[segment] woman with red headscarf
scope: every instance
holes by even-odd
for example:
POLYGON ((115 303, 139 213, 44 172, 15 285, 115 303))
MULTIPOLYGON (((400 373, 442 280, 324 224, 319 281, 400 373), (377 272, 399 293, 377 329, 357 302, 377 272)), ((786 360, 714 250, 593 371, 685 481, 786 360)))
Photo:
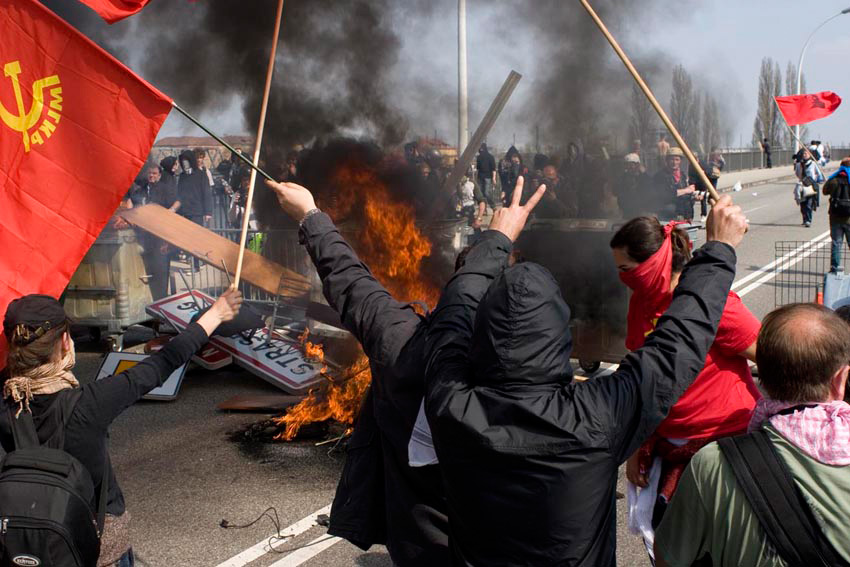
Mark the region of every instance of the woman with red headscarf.
MULTIPOLYGON (((630 529, 643 536, 651 556, 655 528, 660 522, 682 472, 692 456, 704 445, 719 438, 745 432, 757 400, 761 397, 752 379, 747 360, 755 360, 755 351, 760 322, 743 304, 737 294, 730 292, 716 335, 702 371, 678 401, 647 443, 627 461, 630 529)), ((623 283, 633 290, 628 311, 626 347, 631 351, 638 349, 653 330, 658 319, 670 304, 682 270, 691 257, 688 235, 673 222, 663 227, 655 217, 638 217, 625 224, 614 236, 610 244, 623 283)))

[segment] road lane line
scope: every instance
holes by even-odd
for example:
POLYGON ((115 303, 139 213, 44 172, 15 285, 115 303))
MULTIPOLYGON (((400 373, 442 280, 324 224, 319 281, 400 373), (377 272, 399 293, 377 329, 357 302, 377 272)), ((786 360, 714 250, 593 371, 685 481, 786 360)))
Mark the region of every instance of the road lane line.
POLYGON ((758 280, 736 293, 741 297, 746 295, 750 292, 773 279, 779 274, 792 267, 821 248, 831 243, 831 240, 823 240, 816 243, 801 254, 786 262, 783 262, 779 267, 768 273, 758 280))
MULTIPOLYGON (((278 535, 272 534, 253 546, 243 551, 222 563, 216 567, 242 567, 265 555, 271 551, 268 544, 271 537, 278 535)), ((281 535, 290 539, 307 531, 316 525, 317 517, 322 514, 328 514, 332 505, 329 504, 310 515, 287 527, 281 530, 281 535)), ((275 540, 275 544, 282 544, 284 540, 275 540)))
POLYGON ((780 258, 775 260, 742 278, 734 282, 732 286, 733 290, 768 272, 778 265, 787 260, 811 246, 829 237, 830 231, 825 232, 804 243, 800 246, 784 255, 780 258))
POLYGON ((743 211, 743 214, 745 214, 753 212, 769 206, 769 204, 767 204, 765 205, 759 206, 754 208, 743 211))
POLYGON ((282 559, 269 566, 270 567, 296 567, 301 565, 329 548, 342 540, 340 538, 332 536, 326 534, 310 542, 303 547, 294 551, 282 559))

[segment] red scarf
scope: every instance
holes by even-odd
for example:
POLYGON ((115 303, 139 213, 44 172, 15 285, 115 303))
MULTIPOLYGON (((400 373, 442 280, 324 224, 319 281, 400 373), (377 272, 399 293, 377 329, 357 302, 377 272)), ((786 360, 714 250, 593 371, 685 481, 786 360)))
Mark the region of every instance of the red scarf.
POLYGON ((669 306, 672 299, 671 283, 673 250, 671 233, 680 222, 672 221, 664 227, 665 238, 660 248, 649 258, 634 268, 619 274, 621 281, 633 291, 630 301, 627 322, 627 331, 626 346, 631 352, 643 346, 647 335, 653 331, 657 320, 669 306))

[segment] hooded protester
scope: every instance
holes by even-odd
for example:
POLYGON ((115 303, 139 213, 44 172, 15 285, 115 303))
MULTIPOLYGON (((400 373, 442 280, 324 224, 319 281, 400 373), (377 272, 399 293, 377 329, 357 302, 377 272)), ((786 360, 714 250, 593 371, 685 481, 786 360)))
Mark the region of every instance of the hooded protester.
MULTIPOLYGON (((106 518, 97 566, 116 565, 123 567, 133 565, 130 537, 130 517, 126 510, 124 497, 108 457, 108 427, 121 413, 153 389, 162 385, 174 370, 186 363, 204 345, 220 323, 234 319, 242 300, 240 292, 227 291, 197 320, 160 350, 124 372, 81 385, 72 372, 75 362, 75 347, 70 335, 70 322, 61 304, 54 298, 44 295, 28 295, 12 301, 7 308, 3 322, 3 331, 9 346, 6 363, 8 376, 3 385, 0 407, 0 444, 7 453, 16 450, 15 437, 23 438, 19 428, 25 425, 20 419, 22 413, 30 413, 40 445, 63 450, 78 460, 91 476, 95 495, 100 494, 103 481, 107 483, 106 518)), ((100 503, 91 501, 91 510, 97 510, 100 503)))
MULTIPOLYGON (((718 438, 740 434, 745 431, 754 407, 761 396, 753 381, 747 360, 755 360, 755 350, 760 324, 735 293, 730 290, 717 331, 703 367, 693 383, 672 407, 653 435, 627 462, 629 526, 633 533, 642 535, 649 554, 653 553, 654 529, 660 522, 686 465, 699 449, 718 438)), ((628 222, 614 235, 610 245, 622 282, 632 290, 628 313, 626 346, 631 352, 639 349, 669 306, 685 265, 691 256, 689 236, 672 222, 663 227, 655 217, 638 217, 628 222)))
POLYGON ((628 355, 613 375, 579 383, 571 381, 569 310, 552 275, 538 264, 518 264, 494 276, 487 267, 495 260, 505 261, 525 220, 503 233, 491 230, 481 238, 490 245, 472 247, 463 266, 448 283, 429 324, 425 406, 448 498, 453 566, 569 565, 588 566, 615 565, 616 533, 615 497, 618 466, 649 437, 703 366, 734 276, 736 259, 733 246, 739 243, 746 229, 746 220, 727 195, 713 208, 705 244, 684 271, 669 308, 642 349, 628 355))
POLYGON ((810 151, 806 149, 802 149, 795 164, 795 173, 799 181, 795 186, 794 191, 794 197, 800 208, 802 219, 802 225, 806 227, 810 227, 813 221, 813 212, 817 210, 819 203, 819 184, 824 181, 823 177, 810 151))
POLYGON ((176 190, 178 180, 178 172, 180 168, 177 158, 173 156, 167 156, 160 161, 160 165, 162 176, 162 182, 167 185, 173 185, 176 190))
POLYGON ((212 195, 206 174, 197 167, 196 155, 193 151, 187 150, 180 153, 179 161, 182 172, 178 180, 178 199, 181 203, 180 214, 185 217, 202 226, 212 218, 212 195))
POLYGON ((447 509, 437 466, 409 467, 408 462, 408 445, 424 392, 425 331, 429 320, 410 304, 397 301, 375 278, 340 234, 329 217, 318 210, 308 189, 295 184, 266 182, 267 186, 276 192, 282 208, 299 226, 299 240, 306 248, 322 281, 324 294, 330 305, 339 313, 342 323, 357 339, 370 360, 372 382, 358 415, 331 511, 328 533, 345 539, 365 551, 375 544, 386 545, 394 564, 403 567, 429 567, 449 564, 447 509))

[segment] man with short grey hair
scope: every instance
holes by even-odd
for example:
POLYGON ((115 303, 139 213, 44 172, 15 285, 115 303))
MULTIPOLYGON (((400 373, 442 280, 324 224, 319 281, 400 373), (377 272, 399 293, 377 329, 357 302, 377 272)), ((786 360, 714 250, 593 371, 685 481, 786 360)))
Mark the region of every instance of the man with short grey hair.
POLYGON ((850 406, 844 400, 850 357, 850 328, 836 313, 816 304, 792 304, 773 311, 764 320, 757 344, 757 359, 761 384, 769 396, 757 404, 747 435, 710 444, 697 453, 684 472, 677 491, 656 533, 655 554, 658 566, 714 565, 721 566, 847 565, 850 554, 850 406), (759 457, 753 457, 749 447, 758 447, 759 457), (786 505, 791 514, 776 512, 786 505), (806 537, 795 537, 796 529, 806 537), (762 462, 776 466, 755 466, 762 462), (786 488, 770 491, 771 486, 786 488))

